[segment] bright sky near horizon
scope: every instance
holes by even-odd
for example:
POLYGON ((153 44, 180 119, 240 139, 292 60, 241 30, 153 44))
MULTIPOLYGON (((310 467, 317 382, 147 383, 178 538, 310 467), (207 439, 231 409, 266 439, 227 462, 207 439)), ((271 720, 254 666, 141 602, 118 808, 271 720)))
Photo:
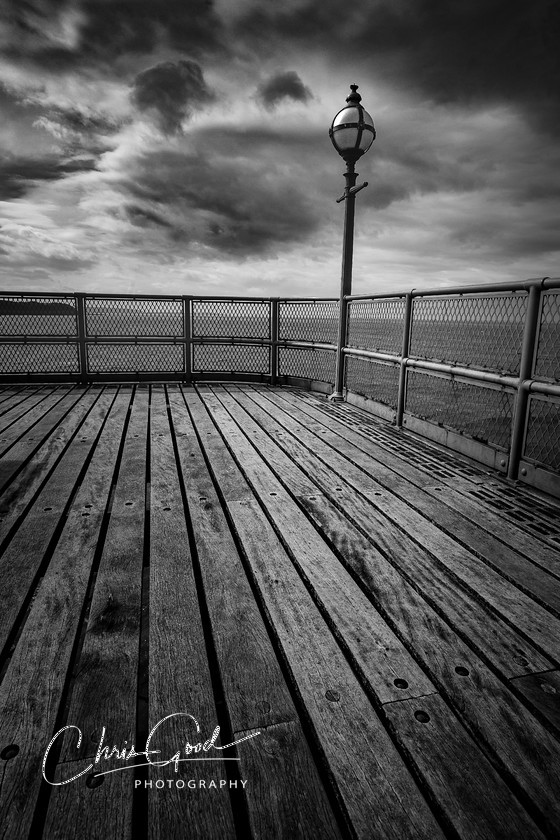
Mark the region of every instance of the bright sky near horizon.
POLYGON ((359 180, 370 183, 357 197, 354 293, 389 292, 423 287, 505 281, 560 274, 560 58, 560 6, 553 0, 435 0, 357 0, 350 4, 326 0, 94 0, 3 0, 0 14, 0 289, 10 290, 243 295, 338 296, 344 207, 334 201, 344 191, 343 164, 330 143, 327 129, 355 82, 375 123, 378 139, 358 164, 359 180))

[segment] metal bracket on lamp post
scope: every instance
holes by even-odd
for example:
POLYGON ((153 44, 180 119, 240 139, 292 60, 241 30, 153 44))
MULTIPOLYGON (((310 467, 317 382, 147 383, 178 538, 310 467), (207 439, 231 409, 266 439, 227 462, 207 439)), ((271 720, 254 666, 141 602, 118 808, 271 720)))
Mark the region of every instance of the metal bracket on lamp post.
POLYGON ((345 190, 344 194, 336 200, 336 203, 339 203, 347 199, 349 195, 354 195, 358 192, 369 185, 367 181, 362 184, 345 190))

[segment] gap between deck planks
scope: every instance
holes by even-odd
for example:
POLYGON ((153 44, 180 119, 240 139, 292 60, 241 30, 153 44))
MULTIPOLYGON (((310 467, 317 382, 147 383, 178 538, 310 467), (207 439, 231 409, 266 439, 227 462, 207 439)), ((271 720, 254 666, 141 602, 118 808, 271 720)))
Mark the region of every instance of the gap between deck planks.
MULTIPOLYGON (((46 818, 46 837, 108 837, 119 825, 119 836, 155 838, 194 837, 381 837, 540 838, 558 833, 558 725, 557 627, 545 581, 549 554, 528 558, 527 543, 498 533, 499 543, 473 503, 462 512, 459 491, 446 503, 422 483, 427 475, 392 449, 385 460, 380 442, 365 437, 344 423, 344 406, 331 413, 315 396, 264 388, 125 388, 47 389, 25 414, 9 414, 16 391, 6 398, 12 432, 0 535, 6 611, 0 614, 4 645, 0 708, 0 752, 8 742, 20 745, 18 756, 1 762, 0 837, 31 837, 46 818), (55 789, 40 783, 41 754, 62 720, 81 724, 85 735, 80 754, 73 737, 62 742, 57 772, 65 776, 95 752, 103 724, 111 744, 146 736, 149 726, 174 711, 196 712, 204 731, 220 722, 223 742, 262 732, 239 745, 215 773, 231 781, 248 778, 248 789, 217 793, 210 808, 203 792, 135 790, 133 772, 115 773, 94 789, 80 781, 55 789), (468 555, 477 571, 457 578, 457 558, 468 555), (511 594, 506 602, 495 602, 499 579, 511 594), (530 629, 533 611, 542 633, 530 629), (521 603, 528 613, 516 628, 521 603), (140 674, 148 660, 148 686, 140 674), (544 629, 544 609, 552 619, 544 629)), ((194 733, 174 719, 157 744, 167 750, 194 733)), ((191 779, 209 775, 189 766, 191 779)), ((27 400, 40 391, 21 389, 27 400)))

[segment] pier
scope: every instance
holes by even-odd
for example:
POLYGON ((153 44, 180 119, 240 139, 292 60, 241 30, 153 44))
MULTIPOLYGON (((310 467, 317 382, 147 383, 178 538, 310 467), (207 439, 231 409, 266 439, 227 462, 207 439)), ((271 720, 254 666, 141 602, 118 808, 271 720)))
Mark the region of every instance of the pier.
POLYGON ((30 838, 260 838, 499 839, 557 838, 560 828, 560 722, 559 281, 539 280, 517 286, 348 299, 348 344, 336 347, 338 301, 0 294, 0 838, 30 838), (337 354, 345 359, 345 401, 330 401, 337 354))

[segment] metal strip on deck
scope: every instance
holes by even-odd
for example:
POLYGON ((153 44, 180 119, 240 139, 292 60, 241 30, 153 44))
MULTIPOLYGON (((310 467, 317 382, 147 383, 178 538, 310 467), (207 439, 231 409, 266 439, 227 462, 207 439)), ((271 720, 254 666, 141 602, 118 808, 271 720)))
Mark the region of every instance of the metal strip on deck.
POLYGON ((274 840, 278 838, 476 840, 550 840, 560 835, 560 553, 551 528, 559 507, 544 497, 540 520, 537 495, 491 478, 481 469, 349 405, 333 404, 314 394, 256 385, 173 386, 6 386, 0 393, 0 604, 0 834, 1 840, 114 839, 274 840), (530 518, 510 522, 484 494, 530 509, 530 518))

